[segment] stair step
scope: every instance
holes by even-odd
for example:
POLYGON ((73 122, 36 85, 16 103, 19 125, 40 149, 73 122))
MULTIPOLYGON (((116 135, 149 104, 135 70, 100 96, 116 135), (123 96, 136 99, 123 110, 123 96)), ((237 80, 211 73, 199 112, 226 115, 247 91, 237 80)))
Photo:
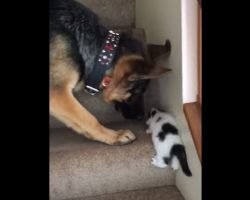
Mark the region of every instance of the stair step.
POLYGON ((131 129, 137 136, 137 140, 131 144, 122 146, 111 146, 101 143, 89 140, 84 137, 79 135, 68 129, 59 129, 51 130, 50 137, 50 199, 66 199, 82 197, 94 196, 124 191, 137 190, 155 187, 174 185, 174 172, 170 169, 160 169, 151 165, 151 159, 154 154, 154 151, 150 135, 145 135, 145 125, 136 121, 129 121, 127 122, 110 124, 106 126, 115 130, 122 129, 131 129))
POLYGON ((135 26, 135 0, 76 0, 81 3, 90 9, 95 13, 97 14, 100 19, 101 23, 107 27, 112 29, 117 28, 134 28, 135 26))
POLYGON ((163 186, 165 187, 152 188, 148 189, 131 191, 116 193, 108 194, 97 196, 87 197, 83 198, 71 199, 67 199, 70 200, 184 200, 184 199, 177 188, 174 186, 163 186))

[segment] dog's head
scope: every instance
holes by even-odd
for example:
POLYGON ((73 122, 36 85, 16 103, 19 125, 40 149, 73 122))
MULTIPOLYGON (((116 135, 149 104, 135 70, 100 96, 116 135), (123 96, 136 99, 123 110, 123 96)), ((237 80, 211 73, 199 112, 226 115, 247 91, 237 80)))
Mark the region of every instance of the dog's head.
POLYGON ((130 119, 137 119, 139 120, 144 118, 144 101, 143 94, 146 90, 148 86, 149 82, 149 80, 139 80, 141 81, 137 81, 134 86, 130 91, 131 95, 128 99, 128 100, 121 102, 116 101, 114 102, 116 110, 122 113, 125 118, 130 119))
POLYGON ((148 86, 149 80, 158 78, 170 69, 167 69, 152 65, 148 62, 141 56, 135 55, 126 55, 120 57, 115 66, 111 74, 112 80, 109 86, 103 90, 103 97, 106 102, 114 102, 117 110, 120 110, 125 118, 134 119, 142 119, 144 116, 143 98, 143 94, 148 86))

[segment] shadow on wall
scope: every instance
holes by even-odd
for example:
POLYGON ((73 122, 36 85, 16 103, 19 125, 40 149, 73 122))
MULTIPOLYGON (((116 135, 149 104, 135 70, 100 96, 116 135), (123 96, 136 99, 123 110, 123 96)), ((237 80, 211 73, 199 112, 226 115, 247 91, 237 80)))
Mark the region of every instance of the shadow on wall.
MULTIPOLYGON (((155 107, 163 110, 167 112, 168 112, 169 108, 166 108, 166 106, 163 107, 161 104, 161 100, 162 96, 166 96, 167 91, 164 91, 165 94, 162 94, 162 92, 160 92, 160 80, 156 79, 157 80, 151 80, 148 90, 145 93, 145 111, 147 112, 153 107, 155 107)), ((169 59, 170 57, 170 52, 163 54, 154 61, 155 65, 158 65, 165 68, 169 68, 173 70, 175 69, 171 68, 169 59)), ((173 71, 170 71, 162 77, 160 78, 163 79, 167 79, 169 75, 169 73, 173 73, 173 71)))

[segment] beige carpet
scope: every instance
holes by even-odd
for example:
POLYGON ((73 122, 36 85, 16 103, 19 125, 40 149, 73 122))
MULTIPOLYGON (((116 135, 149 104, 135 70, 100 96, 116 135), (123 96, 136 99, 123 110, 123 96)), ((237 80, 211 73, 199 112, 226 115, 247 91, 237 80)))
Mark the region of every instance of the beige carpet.
POLYGON ((170 169, 160 169, 151 165, 151 159, 154 154, 152 143, 150 136, 145 134, 145 128, 144 124, 136 123, 124 123, 119 123, 111 124, 107 126, 115 129, 124 128, 130 128, 137 136, 137 140, 131 144, 123 146, 111 146, 89 140, 67 129, 60 129, 51 131, 50 138, 50 195, 51 199, 64 199, 106 194, 110 193, 141 189, 155 187, 170 185, 174 185, 174 172, 170 169))

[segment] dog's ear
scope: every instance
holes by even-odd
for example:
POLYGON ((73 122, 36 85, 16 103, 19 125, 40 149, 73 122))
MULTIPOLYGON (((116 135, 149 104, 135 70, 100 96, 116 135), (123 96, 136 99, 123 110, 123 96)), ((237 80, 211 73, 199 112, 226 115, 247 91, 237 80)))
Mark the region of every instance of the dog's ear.
POLYGON ((170 71, 172 70, 168 68, 164 68, 157 66, 155 66, 152 71, 148 74, 147 75, 133 74, 128 77, 128 81, 144 80, 149 79, 156 79, 158 78, 165 73, 169 71, 170 71))

